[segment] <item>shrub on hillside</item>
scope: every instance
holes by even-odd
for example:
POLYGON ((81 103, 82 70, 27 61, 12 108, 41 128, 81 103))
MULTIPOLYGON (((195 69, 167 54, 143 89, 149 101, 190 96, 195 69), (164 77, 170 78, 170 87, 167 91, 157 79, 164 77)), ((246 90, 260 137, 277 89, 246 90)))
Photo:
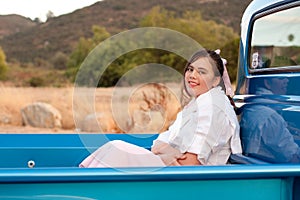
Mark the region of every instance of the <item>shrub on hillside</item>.
POLYGON ((1 80, 5 79, 7 70, 8 70, 6 62, 6 57, 4 52, 0 46, 0 80, 1 80))
POLYGON ((31 87, 40 87, 45 85, 44 79, 43 79, 39 77, 32 77, 31 79, 30 77, 29 84, 31 87))

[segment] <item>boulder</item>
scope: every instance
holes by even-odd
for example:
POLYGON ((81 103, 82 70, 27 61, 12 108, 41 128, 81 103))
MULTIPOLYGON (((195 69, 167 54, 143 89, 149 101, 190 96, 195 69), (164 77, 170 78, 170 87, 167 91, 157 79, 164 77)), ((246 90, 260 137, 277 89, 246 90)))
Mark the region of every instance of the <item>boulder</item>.
POLYGON ((24 126, 25 125, 29 125, 33 127, 48 128, 61 128, 62 126, 62 118, 60 112, 50 104, 40 102, 36 102, 36 103, 31 104, 21 109, 21 113, 24 126))

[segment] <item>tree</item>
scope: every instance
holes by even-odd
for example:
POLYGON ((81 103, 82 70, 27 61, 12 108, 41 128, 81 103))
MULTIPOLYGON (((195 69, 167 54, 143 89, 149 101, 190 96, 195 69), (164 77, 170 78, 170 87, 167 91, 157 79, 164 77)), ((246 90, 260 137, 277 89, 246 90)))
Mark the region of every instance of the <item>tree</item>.
POLYGON ((51 60, 51 62, 55 69, 59 69, 62 70, 67 68, 68 56, 65 54, 59 51, 60 52, 57 52, 51 60))
POLYGON ((93 26, 92 28, 93 32, 93 37, 88 39, 83 37, 80 38, 77 44, 77 45, 71 53, 69 61, 68 60, 67 65, 68 71, 67 69, 66 75, 72 79, 73 80, 75 80, 76 75, 82 63, 88 55, 90 52, 92 50, 101 42, 109 37, 110 37, 110 35, 106 30, 104 27, 97 26, 93 26))
POLYGON ((38 24, 42 23, 41 19, 37 17, 36 18, 35 17, 33 21, 37 24, 38 24))
POLYGON ((176 17, 174 13, 166 10, 159 7, 154 7, 144 19, 142 19, 140 25, 143 27, 159 27, 168 28, 183 33, 200 43, 203 47, 211 49, 222 48, 228 41, 232 41, 239 36, 235 33, 234 33, 233 29, 226 26, 222 24, 219 24, 214 21, 210 20, 210 21, 203 20, 200 12, 190 11, 185 12, 182 16, 176 17))
POLYGON ((101 42, 110 37, 110 33, 108 32, 107 32, 106 28, 95 25, 92 28, 93 33, 92 44, 92 48, 93 48, 99 44, 101 42))
POLYGON ((49 10, 46 15, 47 21, 52 18, 55 17, 55 16, 53 12, 49 10))
POLYGON ((225 46, 221 48, 221 53, 222 57, 226 58, 227 62, 227 67, 228 73, 232 83, 234 83, 236 80, 238 64, 239 45, 239 38, 236 38, 236 39, 229 42, 224 45, 225 46))
MULTIPOLYGON (((230 70, 229 70, 231 77, 236 77, 233 75, 236 71, 237 62, 235 52, 231 48, 239 49, 233 42, 238 37, 231 28, 229 28, 224 25, 218 24, 213 21, 207 21, 203 20, 201 14, 198 12, 187 12, 180 16, 176 16, 173 12, 162 9, 159 7, 154 7, 146 17, 141 20, 140 26, 145 27, 159 27, 168 28, 183 33, 197 41, 204 47, 210 49, 221 49, 226 46, 226 50, 228 50, 226 59, 230 60, 230 70)), ((98 86, 113 86, 123 75, 123 74, 137 66, 148 63, 157 63, 172 67, 181 73, 185 65, 186 61, 185 59, 171 52, 159 49, 140 49, 121 56, 114 61, 106 70, 106 72, 102 74, 98 86)), ((163 38, 156 39, 163 42, 165 41, 167 47, 168 38, 162 39, 163 38)), ((136 74, 137 80, 140 74, 136 74)), ((157 76, 159 76, 159 72, 157 72, 157 76)), ((86 74, 92 74, 91 72, 86 74)), ((87 80, 87 76, 86 78, 83 80, 87 80)), ((221 55, 223 56, 223 51, 221 55)))
MULTIPOLYGON (((95 53, 89 57, 89 61, 84 64, 84 69, 77 78, 77 84, 89 86, 111 86, 117 83, 120 78, 127 72, 135 67, 149 63, 155 63, 169 66, 182 73, 186 60, 171 52, 160 49, 140 49, 132 51, 120 56, 114 53, 126 49, 135 49, 136 41, 137 38, 128 39, 128 41, 118 41, 114 43, 112 38, 108 51, 103 52, 99 51, 100 55, 95 53), (103 66, 107 64, 106 60, 112 63, 108 66, 103 66), (117 58, 111 62, 110 58, 117 58)), ((199 12, 186 12, 181 16, 177 16, 172 12, 155 6, 146 17, 141 20, 140 27, 162 27, 177 31, 191 37, 204 47, 210 49, 221 49, 226 46, 227 47, 238 48, 229 44, 238 37, 231 28, 226 27, 225 25, 219 24, 213 21, 205 21, 199 12)), ((93 29, 94 37, 87 39, 82 37, 74 50, 70 58, 68 70, 74 78, 81 64, 90 51, 100 42, 109 37, 109 35, 104 28, 95 26, 93 29)), ((158 41, 168 44, 169 40, 165 35, 155 36, 146 33, 145 38, 149 38, 149 42, 154 38, 158 41)), ((235 63, 231 64, 231 59, 237 55, 228 54, 232 57, 226 57, 230 62, 230 66, 237 66, 235 63)), ((144 41, 147 43, 148 39, 138 40, 139 44, 144 41)), ((232 52, 229 48, 227 51, 232 52)))
POLYGON ((8 67, 6 61, 6 56, 4 52, 0 46, 0 80, 2 80, 6 78, 6 73, 8 69, 8 67))
MULTIPOLYGON (((221 56, 227 59, 228 63, 228 68, 229 74, 232 80, 236 78, 239 37, 232 29, 222 24, 219 24, 214 21, 210 20, 210 21, 203 20, 200 12, 185 12, 182 16, 176 17, 174 13, 166 10, 159 7, 154 7, 144 19, 142 19, 140 25, 146 27, 150 26, 153 27, 162 27, 167 28, 178 31, 185 34, 189 36, 195 40, 204 47, 208 49, 221 49, 221 56)), ((180 71, 182 71, 182 62, 178 62, 175 55, 169 55, 165 54, 162 58, 164 58, 164 60, 168 60, 168 65, 171 66, 180 71)))
POLYGON ((288 41, 290 42, 294 41, 294 37, 295 38, 293 34, 289 34, 288 37, 288 41))

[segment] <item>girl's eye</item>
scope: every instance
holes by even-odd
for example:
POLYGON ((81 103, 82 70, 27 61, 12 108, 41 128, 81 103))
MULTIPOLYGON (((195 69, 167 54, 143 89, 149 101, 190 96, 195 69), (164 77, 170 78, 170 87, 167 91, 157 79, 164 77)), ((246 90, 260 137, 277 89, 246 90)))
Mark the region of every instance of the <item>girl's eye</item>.
POLYGON ((187 70, 189 72, 193 72, 194 68, 193 70, 193 67, 188 67, 187 70))
POLYGON ((205 74, 205 71, 203 71, 199 70, 198 73, 201 74, 205 74))
POLYGON ((190 66, 188 67, 187 68, 186 72, 190 72, 191 73, 195 71, 199 73, 197 74, 203 75, 201 74, 206 74, 207 72, 203 69, 199 68, 201 69, 195 69, 194 67, 190 66))

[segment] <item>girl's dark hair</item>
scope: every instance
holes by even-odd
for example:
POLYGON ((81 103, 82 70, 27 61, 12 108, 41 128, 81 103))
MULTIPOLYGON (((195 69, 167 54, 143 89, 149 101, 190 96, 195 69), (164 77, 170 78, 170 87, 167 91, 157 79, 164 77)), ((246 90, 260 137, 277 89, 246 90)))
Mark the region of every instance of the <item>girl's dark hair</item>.
MULTIPOLYGON (((221 56, 214 51, 210 50, 202 49, 198 51, 189 59, 189 60, 185 66, 184 70, 184 74, 185 74, 189 66, 194 62, 200 58, 208 57, 211 64, 215 73, 215 76, 220 76, 221 78, 220 84, 219 84, 225 92, 226 94, 226 89, 222 78, 224 71, 224 65, 221 56)), ((191 96, 188 92, 184 80, 184 87, 183 100, 183 105, 187 103, 190 100, 191 96)), ((229 95, 228 97, 232 105, 235 107, 234 103, 231 97, 229 95)))
POLYGON ((188 67, 194 62, 200 58, 206 57, 210 58, 210 61, 214 62, 210 64, 212 64, 212 66, 217 66, 215 67, 219 70, 217 72, 214 67, 213 71, 214 70, 215 71, 215 75, 217 76, 221 76, 222 77, 224 71, 224 67, 223 62, 219 54, 218 54, 214 51, 210 50, 202 49, 198 51, 190 58, 190 59, 187 63, 185 67, 184 72, 185 73, 188 67))

